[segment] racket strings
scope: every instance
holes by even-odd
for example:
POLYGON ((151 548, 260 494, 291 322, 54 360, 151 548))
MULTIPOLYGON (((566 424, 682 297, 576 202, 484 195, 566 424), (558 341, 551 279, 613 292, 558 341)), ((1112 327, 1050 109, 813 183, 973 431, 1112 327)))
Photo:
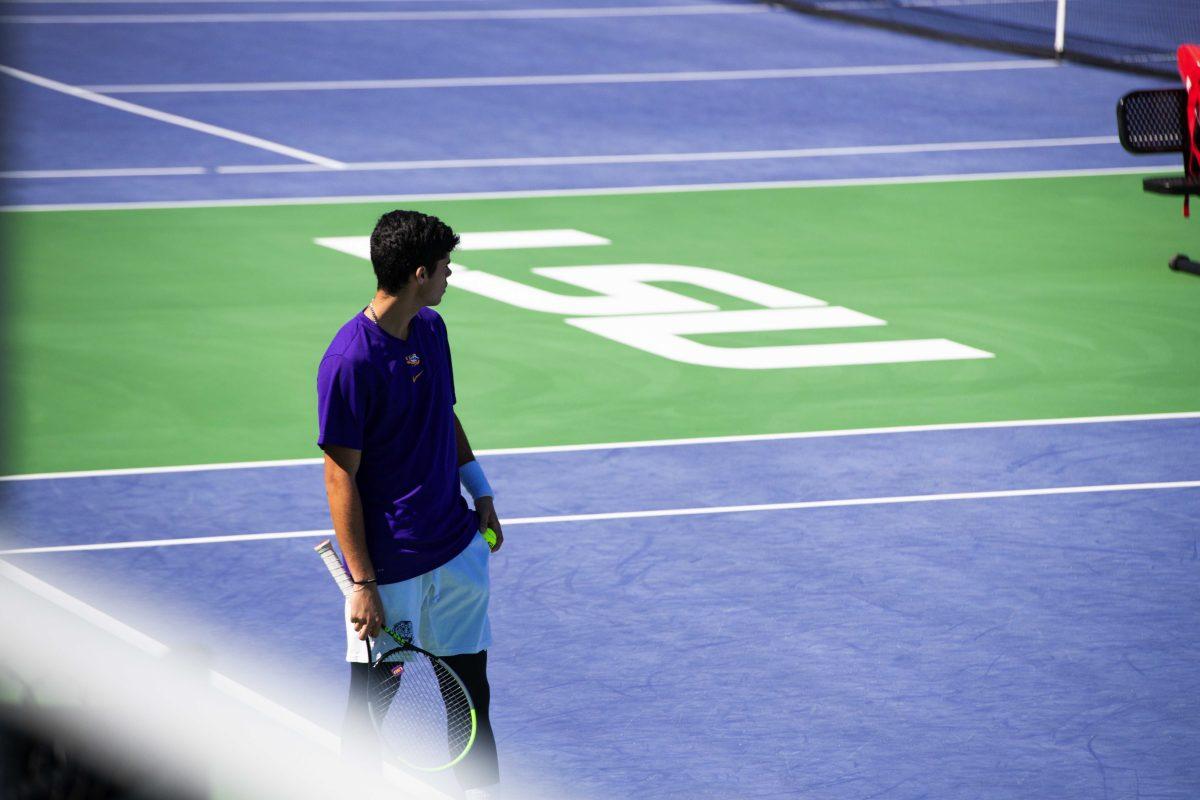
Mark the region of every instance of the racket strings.
POLYGON ((470 700, 459 681, 441 661, 433 661, 432 666, 438 681, 439 692, 445 708, 446 716, 446 735, 450 754, 453 759, 470 744, 471 726, 470 712, 472 707, 470 700))
POLYGON ((370 697, 371 711, 380 735, 388 749, 403 762, 419 769, 435 769, 456 759, 471 744, 473 728, 470 700, 456 676, 441 662, 415 652, 405 652, 402 661, 382 660, 372 670, 375 678, 370 697))

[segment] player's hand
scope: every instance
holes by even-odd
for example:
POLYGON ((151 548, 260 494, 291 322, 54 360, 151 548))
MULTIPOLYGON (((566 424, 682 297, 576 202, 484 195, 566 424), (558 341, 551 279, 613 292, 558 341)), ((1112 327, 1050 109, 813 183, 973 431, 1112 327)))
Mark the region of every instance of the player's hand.
POLYGON ((360 640, 365 640, 366 636, 377 637, 383 624, 383 608, 376 584, 367 584, 356 589, 350 596, 350 619, 360 640))
POLYGON ((482 535, 489 527, 496 533, 496 544, 490 548, 492 552, 498 551, 503 543, 504 539, 501 525, 495 511, 493 498, 486 496, 475 499, 475 511, 479 514, 480 524, 480 531, 482 535))

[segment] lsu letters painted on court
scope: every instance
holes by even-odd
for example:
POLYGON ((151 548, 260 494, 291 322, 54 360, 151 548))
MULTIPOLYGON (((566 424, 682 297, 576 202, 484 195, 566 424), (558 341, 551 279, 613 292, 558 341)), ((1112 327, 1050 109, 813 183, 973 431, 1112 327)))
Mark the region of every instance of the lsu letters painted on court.
MULTIPOLYGON (((941 338, 819 344, 746 347, 721 347, 688 340, 687 335, 884 326, 886 321, 802 294, 723 271, 695 266, 647 263, 531 268, 532 273, 597 293, 593 296, 573 296, 547 291, 454 262, 453 286, 531 311, 563 315, 567 324, 668 359, 702 366, 739 369, 769 369, 991 358, 994 354, 941 338), (721 311, 717 306, 652 285, 653 281, 681 283, 715 291, 759 305, 762 309, 721 311)), ((463 233, 459 252, 607 245, 609 240, 572 229, 463 233)), ((316 244, 369 260, 369 236, 316 238, 316 244)))

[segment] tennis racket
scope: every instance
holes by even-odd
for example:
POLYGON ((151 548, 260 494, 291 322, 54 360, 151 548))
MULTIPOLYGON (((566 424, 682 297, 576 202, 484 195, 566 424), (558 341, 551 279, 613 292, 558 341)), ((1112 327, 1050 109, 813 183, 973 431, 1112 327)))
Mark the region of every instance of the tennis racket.
MULTIPOLYGON (((449 768, 462 761, 474 743, 477 731, 476 712, 466 687, 453 670, 437 657, 413 645, 411 641, 386 624, 382 627, 397 645, 371 661, 368 682, 370 714, 385 751, 401 765, 417 770, 431 772, 449 768)), ((314 547, 343 593, 347 598, 354 590, 354 585, 328 539, 314 547)))

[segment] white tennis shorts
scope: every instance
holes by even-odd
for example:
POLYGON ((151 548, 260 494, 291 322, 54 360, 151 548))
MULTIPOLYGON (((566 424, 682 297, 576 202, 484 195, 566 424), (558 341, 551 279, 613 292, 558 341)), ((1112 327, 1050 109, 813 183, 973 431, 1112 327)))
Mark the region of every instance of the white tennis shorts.
MULTIPOLYGON (((422 575, 403 581, 379 586, 386 623, 406 633, 410 631, 415 645, 437 656, 472 654, 490 648, 491 632, 488 610, 490 588, 488 560, 491 550, 482 535, 476 535, 465 549, 448 563, 422 575)), ((346 603, 347 662, 367 662, 367 648, 349 620, 349 599, 346 603)), ((396 645, 391 637, 382 631, 377 639, 371 639, 371 656, 375 659, 396 645)))

